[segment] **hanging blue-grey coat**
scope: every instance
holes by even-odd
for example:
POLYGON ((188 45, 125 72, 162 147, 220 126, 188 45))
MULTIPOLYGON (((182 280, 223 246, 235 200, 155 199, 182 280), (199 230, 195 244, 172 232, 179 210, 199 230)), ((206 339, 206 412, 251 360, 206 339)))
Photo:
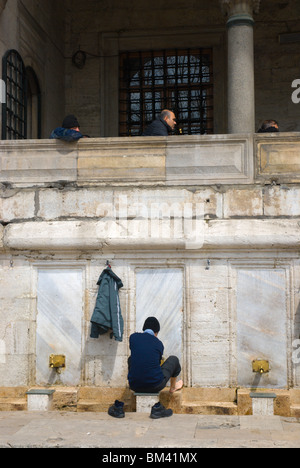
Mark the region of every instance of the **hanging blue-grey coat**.
POLYGON ((95 308, 91 320, 91 329, 90 338, 97 338, 111 330, 115 340, 121 342, 123 338, 124 322, 122 317, 119 296, 119 289, 124 286, 121 280, 108 266, 101 274, 97 283, 99 286, 95 308))

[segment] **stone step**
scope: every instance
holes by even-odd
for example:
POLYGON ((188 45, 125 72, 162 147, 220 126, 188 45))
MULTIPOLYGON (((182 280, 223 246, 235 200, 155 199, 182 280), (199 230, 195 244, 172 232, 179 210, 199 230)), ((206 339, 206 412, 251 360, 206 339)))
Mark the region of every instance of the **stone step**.
POLYGON ((187 402, 227 402, 236 403, 237 399, 237 390, 234 388, 203 388, 194 387, 190 388, 184 388, 182 394, 183 392, 183 400, 187 402))
POLYGON ((26 411, 27 409, 27 399, 25 398, 0 398, 0 412, 8 411, 6 412, 15 411, 26 411))
MULTIPOLYGON (((174 402, 170 401, 168 405, 163 398, 161 398, 161 402, 167 407, 173 409, 173 411, 179 414, 192 414, 215 415, 237 415, 238 413, 236 404, 231 402, 182 402, 179 406, 178 401, 174 402)), ((108 403, 102 401, 84 400, 79 400, 77 407, 77 411, 82 412, 107 412, 109 404, 113 404, 113 400, 108 403)), ((126 412, 126 405, 125 410, 126 412)))
POLYGON ((290 409, 291 413, 290 415, 291 417, 300 418, 300 404, 295 404, 291 405, 290 409))
POLYGON ((81 387, 78 392, 77 411, 80 412, 88 411, 93 412, 107 412, 109 407, 117 400, 123 401, 125 403, 124 408, 125 410, 132 411, 134 410, 135 399, 132 391, 128 389, 113 389, 109 388, 89 387, 81 387))
POLYGON ((0 412, 7 411, 27 411, 27 397, 26 395, 27 387, 0 387, 0 412))
POLYGON ((208 388, 194 388, 184 388, 182 394, 182 400, 180 412, 186 414, 218 415, 238 415, 237 396, 236 389, 208 388))
POLYGON ((91 400, 84 400, 82 399, 78 401, 77 406, 77 411, 80 412, 107 412, 110 405, 111 405, 115 402, 113 401, 107 402, 91 400))
MULTIPOLYGON (((171 395, 167 387, 160 394, 160 401, 165 407, 170 408, 176 413, 181 414, 226 415, 241 415, 252 414, 252 403, 249 389, 234 389, 200 388, 185 388, 181 391, 171 395)), ((95 412, 106 412, 116 399, 125 402, 125 411, 133 413, 136 409, 136 400, 133 392, 127 388, 116 389, 112 388, 86 387, 56 387, 53 398, 53 410, 62 411, 95 412)), ((289 390, 276 390, 277 397, 274 403, 274 410, 276 415, 296 417, 300 417, 300 389, 291 389, 289 390)), ((25 387, 7 388, 0 387, 0 411, 27 411, 27 397, 26 393, 29 389, 25 387)))
POLYGON ((193 402, 189 401, 188 402, 184 401, 181 406, 181 413, 188 414, 213 415, 238 415, 238 407, 236 403, 232 402, 225 402, 201 401, 197 401, 193 402))
MULTIPOLYGON (((238 409, 236 401, 236 389, 211 389, 185 388, 181 391, 170 395, 168 387, 160 393, 160 401, 165 407, 170 408, 176 413, 181 414, 232 415, 238 415, 238 409)), ((118 399, 125 402, 125 411, 135 411, 135 400, 134 393, 129 390, 125 391, 110 389, 103 389, 95 387, 93 388, 81 388, 79 392, 79 397, 77 405, 77 411, 106 412, 116 399, 118 399)))
POLYGON ((78 393, 78 388, 74 387, 52 387, 56 389, 53 395, 53 410, 64 411, 75 412, 77 411, 78 393))
MULTIPOLYGON (((160 393, 160 401, 165 407, 170 408, 178 414, 234 415, 238 414, 237 404, 234 400, 236 393, 231 391, 223 393, 219 391, 212 392, 214 396, 219 396, 224 400, 226 396, 234 401, 204 401, 199 398, 210 394, 209 390, 202 392, 189 392, 181 391, 170 395, 168 387, 160 393), (192 399, 197 395, 199 399, 192 399), (188 399, 184 399, 187 395, 188 399)), ((81 398, 79 398, 77 405, 77 411, 84 412, 106 412, 111 404, 113 404, 115 399, 119 399, 125 402, 125 410, 134 411, 135 398, 133 392, 122 394, 117 393, 119 392, 104 391, 98 388, 92 389, 84 389, 80 390, 81 398)))

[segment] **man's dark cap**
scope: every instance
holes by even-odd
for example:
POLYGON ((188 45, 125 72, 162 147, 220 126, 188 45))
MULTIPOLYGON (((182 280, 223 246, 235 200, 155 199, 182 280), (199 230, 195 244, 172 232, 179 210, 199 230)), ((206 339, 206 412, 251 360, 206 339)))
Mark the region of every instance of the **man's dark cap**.
POLYGON ((158 320, 154 317, 148 317, 145 322, 143 327, 143 331, 148 330, 146 329, 151 329, 154 333, 158 333, 160 330, 160 324, 158 320))
POLYGON ((79 123, 75 115, 69 115, 65 117, 62 124, 62 127, 68 129, 79 127, 80 127, 79 123))

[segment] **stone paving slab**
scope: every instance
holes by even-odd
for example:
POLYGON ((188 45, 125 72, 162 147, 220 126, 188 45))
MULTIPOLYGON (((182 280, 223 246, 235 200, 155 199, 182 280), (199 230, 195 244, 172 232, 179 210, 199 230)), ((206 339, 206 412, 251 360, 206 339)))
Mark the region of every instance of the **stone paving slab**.
POLYGON ((174 415, 170 418, 153 420, 147 414, 127 413, 124 419, 115 419, 104 413, 78 413, 56 412, 43 413, 15 412, 0 412, 0 448, 89 448, 114 449, 147 448, 152 449, 226 448, 300 448, 300 419, 274 416, 267 417, 247 416, 214 416, 192 415, 174 415))

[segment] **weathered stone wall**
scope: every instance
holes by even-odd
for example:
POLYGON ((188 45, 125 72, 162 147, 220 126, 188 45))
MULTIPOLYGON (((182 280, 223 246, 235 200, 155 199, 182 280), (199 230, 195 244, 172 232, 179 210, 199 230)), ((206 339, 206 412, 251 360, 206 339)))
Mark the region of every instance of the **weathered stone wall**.
MULTIPOLYGON (((181 303, 162 333, 168 355, 171 327, 181 323, 181 355, 185 384, 196 387, 233 386, 298 387, 300 378, 297 350, 300 329, 299 310, 300 187, 296 180, 289 182, 287 172, 280 181, 281 164, 277 166, 277 181, 272 182, 258 162, 260 158, 259 144, 264 143, 264 153, 273 154, 277 142, 281 149, 275 163, 289 157, 281 147, 281 136, 271 137, 246 138, 241 160, 245 162, 249 154, 244 148, 253 146, 254 158, 246 180, 240 171, 240 179, 207 185, 195 184, 194 179, 184 186, 166 178, 169 158, 168 143, 174 148, 173 139, 158 139, 152 146, 147 139, 133 139, 127 148, 131 158, 107 178, 101 178, 101 170, 106 175, 115 157, 124 158, 124 148, 111 148, 112 140, 92 140, 74 145, 52 142, 31 142, 31 150, 27 142, 2 142, 1 171, 10 175, 10 184, 1 181, 0 206, 0 302, 0 386, 19 386, 52 384, 125 387, 126 379, 129 335, 134 332, 141 313, 137 300, 137 275, 142 271, 150 279, 149 272, 173 271, 178 273, 181 303), (90 320, 96 300, 98 278, 105 265, 110 259, 113 270, 124 282, 120 297, 125 329, 123 343, 117 343, 106 335, 96 340, 89 338, 90 320), (144 159, 157 157, 157 147, 165 163, 160 166, 159 179, 147 179, 148 169, 144 159), (48 354, 66 354, 67 368, 58 375, 48 367, 48 354), (257 358, 270 359, 271 372, 258 378, 252 374, 252 360, 257 358), (53 332, 53 342, 41 344, 45 326, 53 332), (58 329, 59 343, 54 341, 58 329), (83 160, 86 173, 81 173, 83 160)), ((215 166, 198 165, 198 178, 206 168, 206 177, 216 172, 221 176, 223 156, 232 146, 233 136, 223 136, 223 144, 219 146, 215 166)), ((208 141, 189 137, 181 149, 186 167, 206 148, 208 141)), ((211 147, 215 145, 215 137, 210 137, 211 147)))

